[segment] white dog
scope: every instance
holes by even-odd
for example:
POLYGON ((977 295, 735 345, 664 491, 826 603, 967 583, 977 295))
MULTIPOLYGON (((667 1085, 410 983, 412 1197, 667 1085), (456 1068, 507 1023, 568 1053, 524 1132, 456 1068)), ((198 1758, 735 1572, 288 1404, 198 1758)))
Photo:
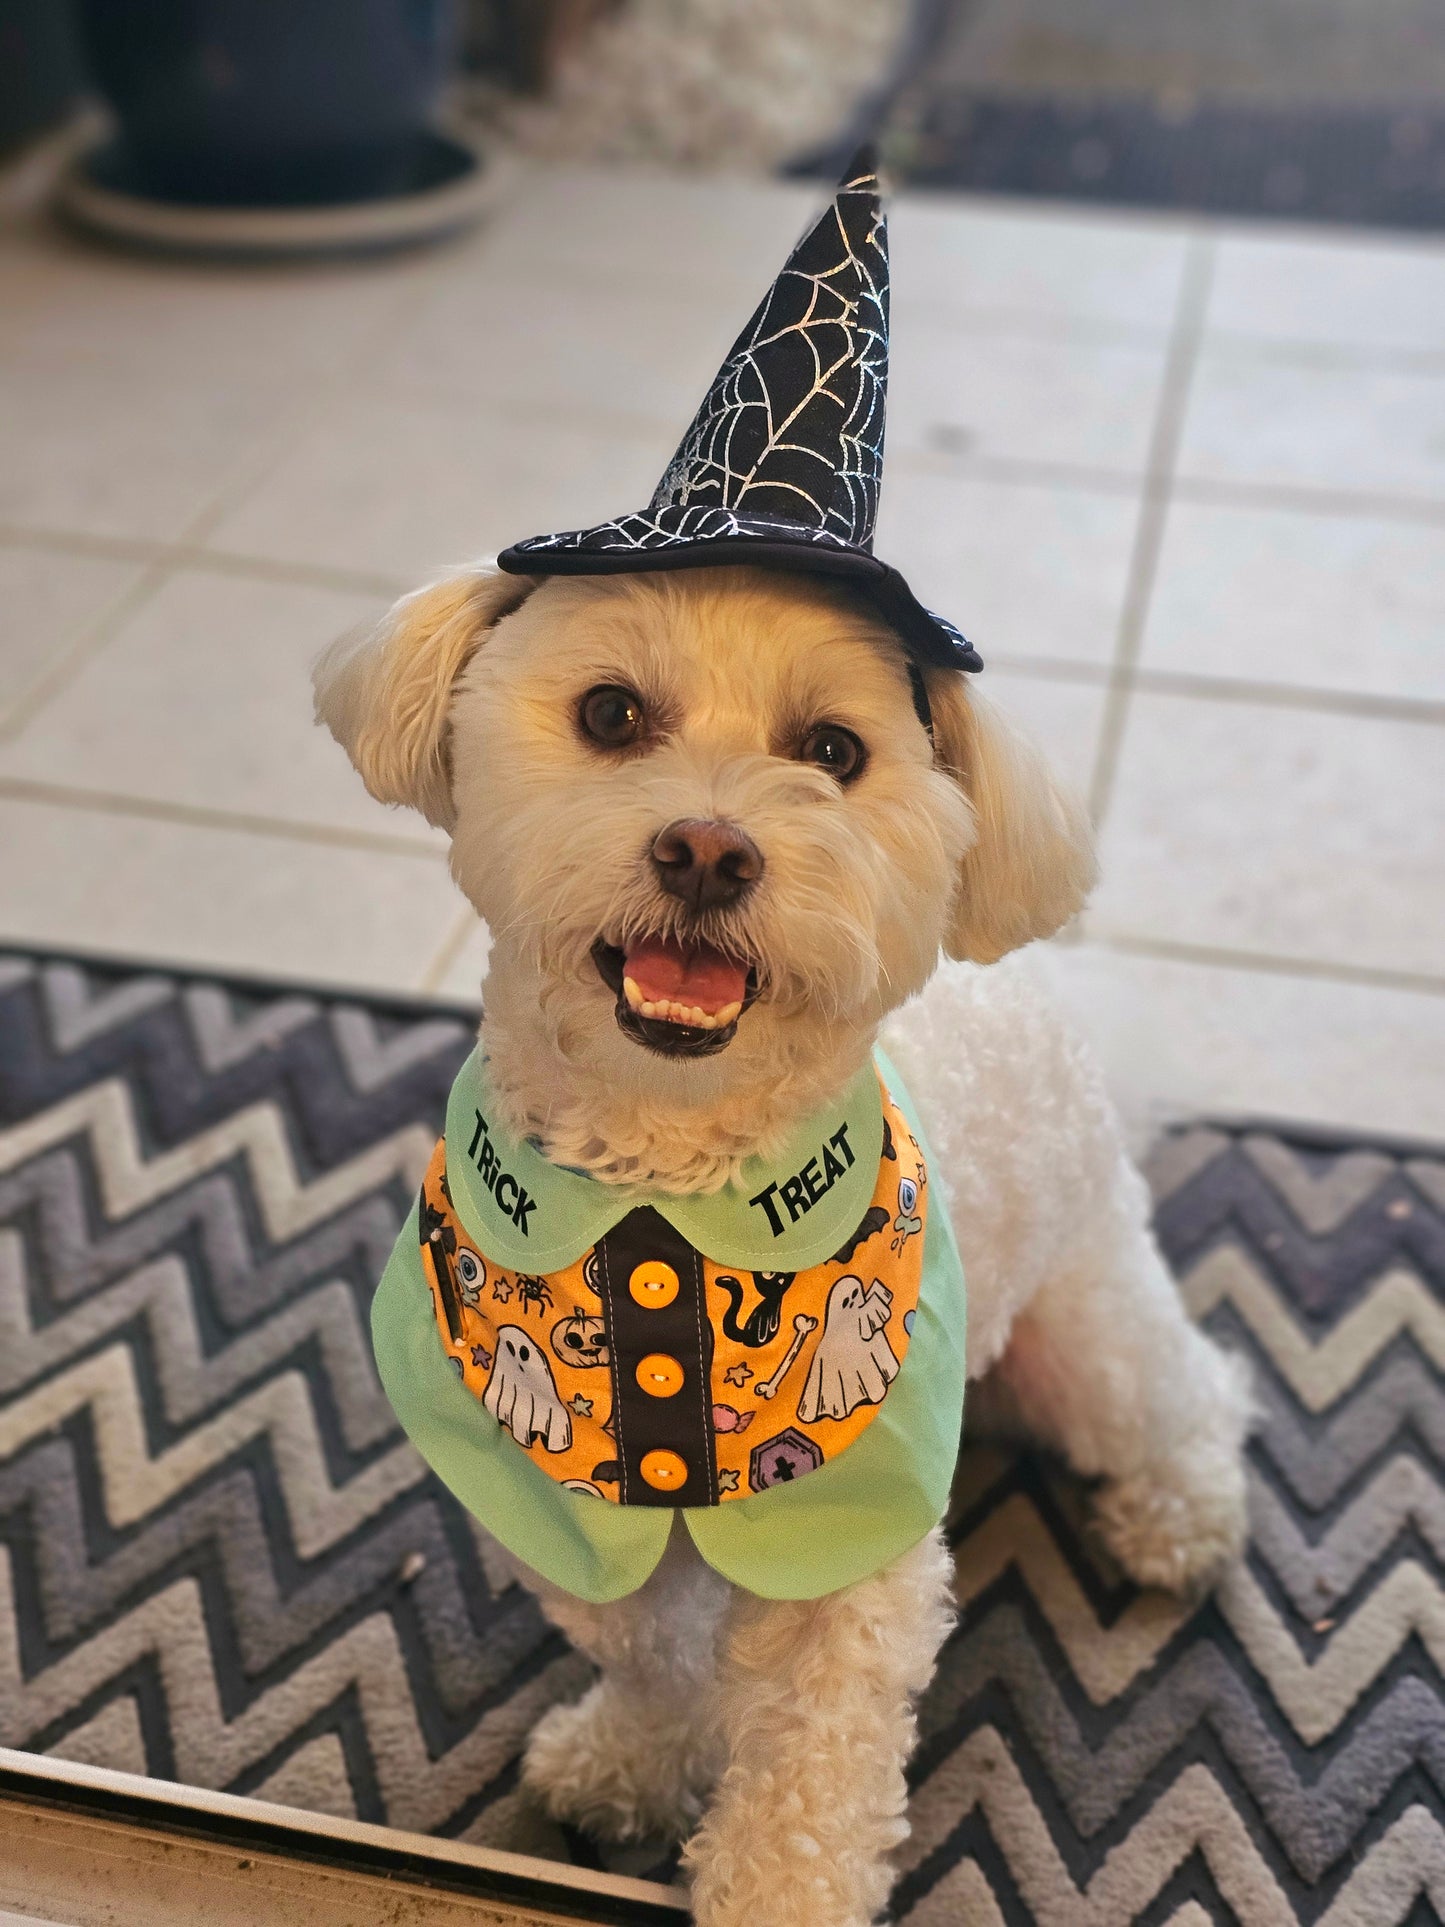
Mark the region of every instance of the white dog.
MULTIPOLYGON (((926 671, 935 742, 920 727, 898 641, 876 615, 814 577, 727 567, 537 582, 478 568, 406 598, 375 633, 338 644, 317 669, 318 710, 378 799, 415 808, 450 833, 454 876, 493 934, 481 1037, 502 1124, 554 1161, 610 1182, 645 1180, 673 1193, 713 1191, 856 1078, 882 1028, 933 1140, 933 1205, 951 1213, 969 1287, 970 1405, 1026 1427, 1099 1484, 1097 1523, 1114 1556, 1140 1583, 1189 1588, 1238 1551, 1245 1523, 1241 1456, 1249 1403, 1240 1370, 1189 1323, 1148 1228, 1148 1200, 1094 1066, 1019 974, 996 960, 1059 927, 1080 906, 1094 874, 1086 822, 1035 758, 955 672, 926 671), (697 917, 701 936, 752 962, 758 993, 723 1050, 679 1059, 643 1046, 624 1025, 594 952, 678 928, 683 913, 647 859, 661 830, 681 819, 738 826, 762 860, 751 888, 697 917), (600 687, 615 693, 599 742, 585 705, 600 687), (838 732, 861 756, 839 780, 838 732)), ((537 1583, 548 1612, 601 1669, 582 1704, 549 1713, 530 1740, 525 1781, 554 1814, 615 1835, 687 1831, 696 1917, 708 1927, 863 1927, 887 1901, 889 1851, 901 1840, 913 1709, 950 1623, 950 1561, 938 1531, 865 1581, 813 1601, 768 1601, 729 1587, 675 1530, 663 1563, 639 1592, 598 1607, 537 1583)), ((851 1345, 869 1356, 880 1396, 898 1363, 858 1279, 851 1345)), ((917 1223, 913 1186, 899 1204, 898 1236, 917 1223)), ((803 1398, 832 1396, 817 1364, 803 1398)))

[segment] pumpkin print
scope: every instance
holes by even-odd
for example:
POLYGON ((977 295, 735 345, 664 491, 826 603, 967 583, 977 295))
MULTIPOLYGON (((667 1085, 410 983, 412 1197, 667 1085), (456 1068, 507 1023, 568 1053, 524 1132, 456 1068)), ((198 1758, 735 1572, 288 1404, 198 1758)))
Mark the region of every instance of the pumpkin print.
POLYGON ((610 1356, 605 1324, 601 1317, 585 1313, 579 1308, 570 1316, 559 1320, 552 1328, 551 1347, 559 1359, 579 1369, 607 1366, 610 1356))

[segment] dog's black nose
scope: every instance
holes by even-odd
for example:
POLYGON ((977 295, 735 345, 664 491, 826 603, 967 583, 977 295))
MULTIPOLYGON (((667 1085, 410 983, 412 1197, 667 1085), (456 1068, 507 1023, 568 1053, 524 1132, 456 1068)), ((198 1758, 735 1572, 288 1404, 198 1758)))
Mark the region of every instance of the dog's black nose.
POLYGON ((754 842, 739 826, 719 820, 681 819, 666 826, 655 839, 650 857, 662 887, 696 912, 729 906, 738 901, 763 873, 764 857, 754 842))

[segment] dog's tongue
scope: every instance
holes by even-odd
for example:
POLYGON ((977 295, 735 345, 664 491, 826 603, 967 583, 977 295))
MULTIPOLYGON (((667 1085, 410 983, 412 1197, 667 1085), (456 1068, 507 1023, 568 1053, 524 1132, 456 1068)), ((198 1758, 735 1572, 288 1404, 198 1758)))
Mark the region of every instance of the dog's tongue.
POLYGON ((625 954, 624 992, 630 1005, 645 1016, 714 1027, 729 1023, 737 1016, 746 992, 746 967, 708 945, 685 945, 658 937, 641 940, 625 954))

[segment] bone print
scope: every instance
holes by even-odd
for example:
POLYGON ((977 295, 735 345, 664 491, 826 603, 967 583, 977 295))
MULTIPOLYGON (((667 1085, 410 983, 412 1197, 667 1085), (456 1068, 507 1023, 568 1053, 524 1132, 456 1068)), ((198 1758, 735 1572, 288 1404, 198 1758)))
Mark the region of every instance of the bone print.
POLYGON ((764 1400, 771 1400, 777 1393, 799 1354, 808 1335, 817 1328, 818 1320, 806 1314, 798 1313, 794 1319, 794 1337, 786 1354, 770 1378, 754 1386, 754 1396, 764 1400))

